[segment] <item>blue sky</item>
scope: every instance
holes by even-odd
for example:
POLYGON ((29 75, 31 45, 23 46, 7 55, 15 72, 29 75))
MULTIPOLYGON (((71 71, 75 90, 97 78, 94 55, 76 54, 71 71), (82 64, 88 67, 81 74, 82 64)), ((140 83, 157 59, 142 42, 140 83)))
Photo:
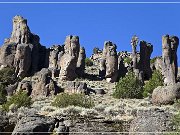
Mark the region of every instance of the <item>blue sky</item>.
MULTIPOLYGON (((0 44, 2 45, 5 38, 10 37, 12 29, 12 18, 16 15, 20 15, 27 19, 28 19, 28 24, 32 32, 38 34, 41 39, 40 41, 42 45, 49 47, 54 44, 63 44, 66 36, 71 34, 80 36, 80 44, 86 48, 87 56, 90 56, 94 47, 103 48, 104 41, 110 40, 116 44, 118 48, 118 51, 126 50, 131 51, 130 41, 132 36, 135 34, 139 37, 140 40, 144 40, 153 44, 154 46, 154 50, 152 56, 161 55, 161 39, 162 35, 166 34, 175 35, 180 37, 180 4, 0 4, 0 44)), ((180 49, 178 49, 178 57, 180 53, 180 49)), ((46 0, 38 0, 41 1, 48 1, 46 0)), ((101 1, 108 1, 106 0, 98 0, 101 1)), ((179 63, 180 63, 180 58, 178 59, 179 63)))

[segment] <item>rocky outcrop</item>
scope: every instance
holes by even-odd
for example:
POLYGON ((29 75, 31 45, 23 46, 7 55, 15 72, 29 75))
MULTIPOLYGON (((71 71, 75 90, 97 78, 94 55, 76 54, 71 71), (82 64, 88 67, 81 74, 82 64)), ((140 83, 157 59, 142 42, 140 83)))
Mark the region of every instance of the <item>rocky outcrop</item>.
POLYGON ((10 67, 14 67, 16 69, 15 71, 17 75, 18 76, 22 78, 26 76, 28 76, 38 71, 42 68, 45 67, 46 55, 46 49, 45 47, 40 45, 39 40, 39 36, 32 34, 27 24, 27 20, 20 16, 15 16, 13 19, 13 30, 10 38, 9 39, 5 39, 4 45, 1 47, 0 52, 0 65, 6 65, 10 67))
POLYGON ((77 36, 70 36, 72 35, 68 36, 67 35, 64 47, 64 52, 65 52, 60 61, 61 71, 60 69, 60 74, 59 76, 60 80, 73 80, 77 77, 76 70, 76 69, 78 58, 80 47, 79 41, 79 37, 77 36))
POLYGON ((36 73, 37 78, 36 82, 32 83, 32 90, 33 88, 31 95, 32 97, 43 96, 56 95, 59 91, 57 90, 59 90, 56 84, 51 77, 51 73, 50 70, 43 68, 40 72, 36 73))
POLYGON ((179 41, 178 37, 172 36, 173 37, 169 37, 169 35, 166 35, 162 37, 162 56, 163 60, 162 67, 162 72, 165 78, 164 81, 165 85, 166 83, 167 85, 176 83, 177 75, 177 54, 176 54, 179 42, 179 41))
POLYGON ((116 45, 109 41, 107 41, 104 43, 103 56, 103 57, 100 62, 100 74, 102 77, 103 73, 105 73, 105 77, 108 83, 109 82, 113 82, 117 81, 118 73, 117 74, 118 70, 118 58, 116 50, 116 47, 117 49, 116 45))
POLYGON ((83 77, 84 76, 85 64, 85 60, 86 56, 85 49, 84 47, 81 47, 79 53, 77 64, 77 67, 76 72, 79 77, 83 77))
POLYGON ((163 110, 157 109, 158 110, 154 110, 148 111, 138 112, 137 117, 131 122, 130 126, 129 135, 137 135, 141 134, 142 131, 144 135, 155 135, 164 134, 158 132, 165 132, 172 131, 173 127, 171 122, 172 114, 168 113, 163 110))
POLYGON ((41 134, 47 135, 51 134, 47 132, 52 132, 53 130, 52 126, 53 127, 54 127, 55 121, 53 119, 49 119, 45 117, 39 116, 25 116, 27 117, 22 117, 17 123, 12 133, 12 135, 24 135, 24 134, 28 135, 41 134), (39 132, 41 133, 38 133, 39 132))
POLYGON ((152 96, 152 100, 153 104, 162 104, 167 105, 165 104, 170 104, 174 103, 175 99, 180 99, 180 83, 177 83, 177 84, 165 86, 160 86, 153 90, 152 96))
POLYGON ((152 72, 150 66, 150 60, 151 54, 153 51, 153 46, 149 43, 148 43, 145 41, 140 41, 140 70, 143 71, 143 75, 145 80, 149 80, 151 78, 152 74, 152 72))

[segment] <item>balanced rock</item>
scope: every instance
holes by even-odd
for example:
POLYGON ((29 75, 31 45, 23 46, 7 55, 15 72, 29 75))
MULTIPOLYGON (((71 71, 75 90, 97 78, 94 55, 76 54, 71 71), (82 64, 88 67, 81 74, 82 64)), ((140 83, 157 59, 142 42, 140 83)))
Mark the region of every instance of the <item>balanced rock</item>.
POLYGON ((160 86, 153 90, 152 96, 152 100, 153 104, 165 104, 163 105, 168 104, 172 104, 175 100, 180 98, 180 83, 175 84, 166 86, 160 86))

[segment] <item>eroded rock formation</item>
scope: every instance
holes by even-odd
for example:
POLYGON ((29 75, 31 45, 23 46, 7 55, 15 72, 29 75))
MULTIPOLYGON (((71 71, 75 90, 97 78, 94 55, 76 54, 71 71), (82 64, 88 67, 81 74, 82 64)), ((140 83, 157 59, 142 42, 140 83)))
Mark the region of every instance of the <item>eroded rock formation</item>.
POLYGON ((177 50, 179 42, 179 41, 178 37, 173 36, 171 37, 168 35, 164 35, 162 38, 162 57, 163 61, 162 66, 162 72, 165 78, 164 79, 164 83, 167 84, 167 85, 176 83, 177 73, 177 50))
POLYGON ((143 73, 145 80, 149 80, 152 74, 152 72, 150 66, 150 57, 153 50, 153 46, 149 43, 148 43, 145 41, 140 41, 140 70, 144 72, 143 73))
POLYGON ((60 80, 73 80, 77 77, 76 70, 77 63, 78 59, 79 51, 80 49, 79 38, 78 36, 74 36, 70 35, 71 36, 67 36, 65 41, 64 50, 65 52, 60 61, 60 64, 61 68, 59 78, 60 76, 60 80))
POLYGON ((100 66, 100 74, 102 74, 102 76, 105 69, 105 77, 108 82, 113 82, 117 81, 118 73, 117 75, 118 69, 118 58, 116 50, 116 47, 117 49, 116 45, 109 41, 106 41, 104 44, 103 54, 103 58, 101 59, 100 66))

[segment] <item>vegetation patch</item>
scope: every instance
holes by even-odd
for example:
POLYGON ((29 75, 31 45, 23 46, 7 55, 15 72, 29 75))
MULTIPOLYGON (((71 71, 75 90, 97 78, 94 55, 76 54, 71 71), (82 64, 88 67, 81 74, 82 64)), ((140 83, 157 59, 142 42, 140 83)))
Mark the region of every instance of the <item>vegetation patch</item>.
POLYGON ((154 72, 153 70, 152 78, 148 81, 150 82, 148 82, 144 85, 144 89, 143 96, 146 97, 149 95, 147 94, 151 94, 155 88, 157 88, 159 86, 163 86, 163 76, 160 71, 156 70, 154 72))
POLYGON ((32 103, 31 96, 30 98, 27 94, 27 92, 20 90, 20 91, 16 93, 8 99, 8 101, 2 105, 3 110, 8 111, 9 111, 11 105, 14 105, 15 108, 19 108, 23 106, 26 107, 30 107, 30 106, 32 103))
POLYGON ((125 77, 121 78, 120 79, 116 86, 116 88, 113 94, 113 97, 118 98, 142 98, 143 96, 142 97, 143 89, 143 85, 141 81, 137 78, 133 72, 128 72, 128 73, 125 77))
POLYGON ((85 65, 88 66, 93 66, 93 61, 88 58, 86 58, 85 61, 85 65))
POLYGON ((52 105, 57 107, 61 107, 64 108, 62 107, 74 106, 78 106, 88 108, 92 108, 94 105, 94 103, 91 98, 83 94, 79 94, 75 93, 71 94, 65 93, 60 93, 60 94, 56 96, 54 102, 53 100, 52 105))

